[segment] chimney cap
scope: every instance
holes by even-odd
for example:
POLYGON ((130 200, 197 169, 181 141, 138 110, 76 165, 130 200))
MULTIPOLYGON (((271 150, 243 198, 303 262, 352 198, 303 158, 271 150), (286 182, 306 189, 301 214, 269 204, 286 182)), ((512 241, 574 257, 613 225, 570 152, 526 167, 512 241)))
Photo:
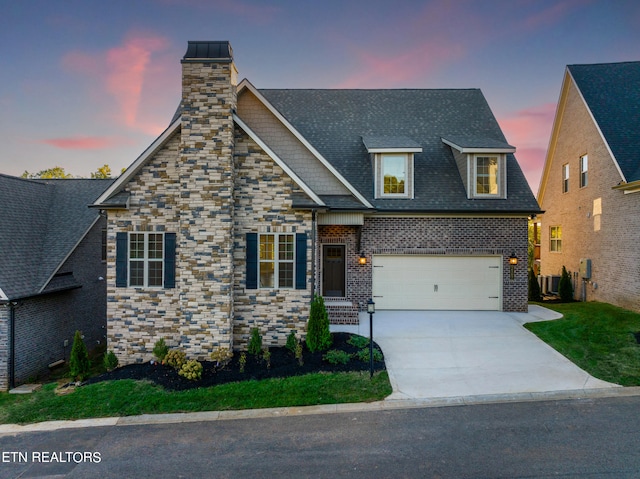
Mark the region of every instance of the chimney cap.
POLYGON ((182 61, 200 61, 231 62, 233 58, 232 49, 228 41, 189 41, 187 50, 182 61))

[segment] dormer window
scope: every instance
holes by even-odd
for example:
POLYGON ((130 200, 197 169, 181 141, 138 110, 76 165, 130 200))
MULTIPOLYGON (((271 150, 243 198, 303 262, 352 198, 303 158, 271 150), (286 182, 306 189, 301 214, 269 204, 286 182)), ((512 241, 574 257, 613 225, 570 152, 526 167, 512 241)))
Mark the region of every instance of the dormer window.
POLYGON ((422 152, 422 148, 416 141, 403 137, 363 137, 363 141, 373 160, 374 178, 374 195, 376 199, 390 198, 413 198, 414 192, 414 153, 422 152))
POLYGON ((499 195, 499 157, 496 155, 475 155, 475 195, 499 195))

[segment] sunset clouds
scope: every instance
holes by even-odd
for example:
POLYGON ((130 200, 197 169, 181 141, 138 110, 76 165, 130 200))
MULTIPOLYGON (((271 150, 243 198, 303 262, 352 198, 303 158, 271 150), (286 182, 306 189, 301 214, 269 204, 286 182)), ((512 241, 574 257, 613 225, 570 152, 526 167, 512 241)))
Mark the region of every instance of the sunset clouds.
POLYGON ((109 148, 117 146, 121 146, 130 142, 121 138, 99 137, 81 137, 56 138, 40 140, 42 143, 62 149, 81 150, 91 150, 109 148))

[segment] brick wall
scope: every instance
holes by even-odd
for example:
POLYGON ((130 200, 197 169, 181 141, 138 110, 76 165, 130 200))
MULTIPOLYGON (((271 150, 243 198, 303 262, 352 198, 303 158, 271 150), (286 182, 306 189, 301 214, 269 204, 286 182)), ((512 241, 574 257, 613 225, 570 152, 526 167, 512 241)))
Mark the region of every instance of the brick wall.
POLYGON ((0 391, 4 391, 8 389, 9 381, 9 321, 10 309, 8 304, 0 304, 0 391))
MULTIPOLYGON (((557 142, 548 166, 549 172, 540 206, 546 212, 541 217, 541 275, 559 275, 563 265, 571 272, 578 272, 580 258, 590 258, 592 262, 592 278, 585 286, 586 300, 607 302, 640 312, 640 277, 637 266, 640 262, 640 249, 638 245, 638 232, 640 228, 640 195, 624 193, 613 189, 622 179, 588 111, 572 82, 568 90, 562 120, 559 126, 557 142), (562 226, 562 252, 550 252, 550 226, 562 226), (587 186, 580 189, 580 155, 588 155, 589 173, 587 186), (565 163, 569 165, 569 192, 562 193, 562 167, 565 163), (594 200, 599 200, 601 207, 601 215, 594 211, 594 200)), ((582 283, 579 279, 575 294, 576 298, 582 299, 582 283)))
POLYGON ((527 218, 466 218, 462 217, 442 218, 418 217, 365 217, 365 221, 361 234, 361 249, 369 259, 365 266, 358 264, 359 251, 357 251, 357 226, 319 226, 319 243, 346 243, 347 281, 347 299, 363 307, 372 295, 372 255, 379 253, 402 254, 447 254, 464 256, 473 255, 501 255, 503 259, 503 303, 502 307, 504 311, 527 311, 527 218), (510 280, 508 259, 512 252, 521 260, 516 267, 514 280, 510 280))

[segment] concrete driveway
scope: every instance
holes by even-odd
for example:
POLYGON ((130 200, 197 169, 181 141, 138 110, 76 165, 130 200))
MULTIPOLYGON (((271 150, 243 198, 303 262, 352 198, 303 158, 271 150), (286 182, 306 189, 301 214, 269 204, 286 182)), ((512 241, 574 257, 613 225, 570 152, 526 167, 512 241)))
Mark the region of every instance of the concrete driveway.
MULTIPOLYGON (((618 386, 594 378, 524 328, 523 323, 556 319, 560 314, 538 306, 530 306, 529 313, 509 313, 486 311, 385 311, 374 313, 374 338, 384 353, 393 393, 388 399, 415 399, 545 392, 606 388, 618 386)), ((365 336, 369 336, 369 321, 367 313, 361 313, 359 327, 332 326, 332 330, 354 332, 365 336)))

